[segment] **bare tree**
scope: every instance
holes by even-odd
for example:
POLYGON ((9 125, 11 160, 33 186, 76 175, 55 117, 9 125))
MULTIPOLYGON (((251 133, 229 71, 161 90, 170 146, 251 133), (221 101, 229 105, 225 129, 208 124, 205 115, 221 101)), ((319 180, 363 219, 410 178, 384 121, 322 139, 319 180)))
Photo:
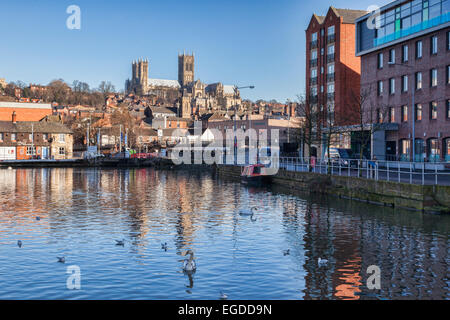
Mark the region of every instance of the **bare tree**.
MULTIPOLYGON (((352 99, 351 99, 354 106, 357 111, 357 121, 354 140, 356 142, 360 145, 359 155, 360 163, 362 162, 364 155, 364 148, 369 145, 375 132, 383 129, 385 123, 389 121, 389 113, 391 105, 375 103, 372 98, 373 96, 373 87, 369 86, 364 86, 358 94, 351 90, 352 99)), ((374 155, 372 153, 370 158, 374 159, 374 155)))

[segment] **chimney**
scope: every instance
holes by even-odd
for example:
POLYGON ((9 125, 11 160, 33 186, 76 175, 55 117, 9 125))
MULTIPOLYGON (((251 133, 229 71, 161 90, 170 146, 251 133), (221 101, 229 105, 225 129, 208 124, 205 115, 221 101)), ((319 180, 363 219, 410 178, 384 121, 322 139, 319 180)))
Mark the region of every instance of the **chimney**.
POLYGON ((12 123, 16 124, 17 120, 16 122, 16 115, 15 111, 13 111, 12 116, 12 123))

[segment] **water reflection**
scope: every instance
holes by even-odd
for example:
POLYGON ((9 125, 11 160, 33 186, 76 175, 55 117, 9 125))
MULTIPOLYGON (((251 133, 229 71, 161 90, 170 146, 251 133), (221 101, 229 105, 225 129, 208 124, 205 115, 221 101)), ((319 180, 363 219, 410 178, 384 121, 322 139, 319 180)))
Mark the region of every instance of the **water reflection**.
POLYGON ((21 169, 0 171, 0 298, 89 299, 93 298, 116 299, 216 299, 222 289, 236 299, 353 299, 394 298, 449 299, 449 217, 426 215, 330 198, 294 195, 287 190, 248 188, 232 181, 217 180, 209 173, 164 172, 149 169, 123 170, 71 169, 21 169), (66 255, 67 263, 79 265, 83 273, 83 290, 73 292, 65 288, 66 278, 64 266, 55 266, 55 256, 66 255), (381 290, 371 291, 366 287, 367 269, 371 264, 381 267, 381 290), (186 250, 194 250, 198 269, 195 274, 186 274, 181 269, 186 250), (238 211, 254 206, 259 208, 256 222, 238 215, 238 211), (329 259, 328 266, 319 268, 317 263, 318 257, 329 259), (124 247, 115 247, 115 239, 126 239, 124 247), (161 249, 161 242, 169 246, 167 251, 161 249), (19 249, 16 242, 23 240, 23 247, 19 249), (289 255, 282 254, 286 250, 291 250, 289 255))

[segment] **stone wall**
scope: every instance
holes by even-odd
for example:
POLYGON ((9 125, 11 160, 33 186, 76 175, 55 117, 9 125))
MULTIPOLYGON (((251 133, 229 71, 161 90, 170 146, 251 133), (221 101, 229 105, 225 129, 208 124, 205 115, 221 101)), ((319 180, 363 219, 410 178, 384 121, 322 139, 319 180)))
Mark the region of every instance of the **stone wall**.
MULTIPOLYGON (((344 198, 367 202, 380 205, 432 212, 442 212, 450 213, 450 186, 437 186, 429 185, 425 186, 413 184, 400 183, 391 181, 373 180, 362 178, 342 176, 330 176, 316 173, 300 172, 294 172, 281 170, 272 179, 274 184, 286 187, 290 189, 314 193, 331 194, 344 198)), ((217 172, 219 176, 232 177, 238 179, 240 178, 241 167, 232 166, 218 166, 217 172)))

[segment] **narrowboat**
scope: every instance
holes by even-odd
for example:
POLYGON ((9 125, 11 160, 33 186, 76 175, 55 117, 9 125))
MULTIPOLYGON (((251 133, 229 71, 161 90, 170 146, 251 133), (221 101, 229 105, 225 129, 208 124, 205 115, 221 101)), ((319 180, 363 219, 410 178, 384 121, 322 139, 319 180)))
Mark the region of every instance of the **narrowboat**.
POLYGON ((243 184, 260 185, 267 184, 271 182, 272 175, 273 174, 269 173, 269 168, 267 168, 262 164, 253 164, 255 165, 250 165, 246 166, 242 169, 241 176, 241 180, 243 184))

